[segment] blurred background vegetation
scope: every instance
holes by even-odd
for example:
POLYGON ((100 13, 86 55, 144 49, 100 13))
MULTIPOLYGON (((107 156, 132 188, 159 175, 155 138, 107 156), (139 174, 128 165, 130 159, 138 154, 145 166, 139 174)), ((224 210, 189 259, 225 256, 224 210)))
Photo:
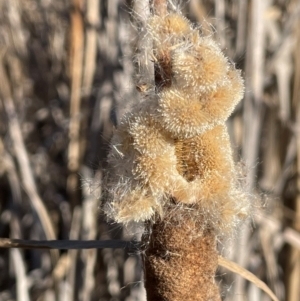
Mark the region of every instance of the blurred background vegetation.
MULTIPOLYGON (((105 173, 107 151, 113 128, 129 105, 137 99, 137 90, 133 83, 134 69, 132 54, 137 46, 136 31, 148 10, 148 0, 133 1, 117 0, 10 0, 0 2, 0 237, 42 240, 47 239, 130 239, 129 234, 116 225, 109 225, 99 210, 102 178, 105 173), (133 7, 137 14, 130 14, 133 7)), ((204 34, 213 34, 229 58, 243 71, 246 89, 245 96, 228 123, 236 160, 244 164, 248 191, 259 201, 252 221, 239 230, 236 240, 229 245, 223 241, 219 243, 221 252, 265 281, 281 300, 300 301, 300 34, 300 0, 191 0, 181 2, 182 11, 192 22, 200 23, 204 34)), ((140 301, 145 300, 139 254, 129 254, 123 249, 63 251, 0 249, 0 300, 85 300, 113 300, 140 301)), ((271 300, 264 293, 241 278, 220 269, 218 278, 224 300, 271 300)))

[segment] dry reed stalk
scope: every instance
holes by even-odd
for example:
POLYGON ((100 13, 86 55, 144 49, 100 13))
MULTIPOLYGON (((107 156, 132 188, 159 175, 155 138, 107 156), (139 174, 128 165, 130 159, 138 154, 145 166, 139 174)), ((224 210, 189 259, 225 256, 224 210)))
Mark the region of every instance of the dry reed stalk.
POLYGON ((94 76, 96 70, 97 62, 97 31, 100 25, 100 17, 99 13, 101 6, 101 1, 95 0, 86 0, 86 16, 85 18, 87 23, 86 36, 84 55, 84 60, 83 73, 82 84, 83 92, 85 96, 90 96, 91 93, 94 76))
MULTIPOLYGON (((21 236, 21 229, 19 219, 19 213, 21 202, 21 188, 19 184, 20 182, 18 178, 17 172, 12 157, 4 149, 3 144, 0 138, 0 152, 3 159, 3 166, 8 177, 10 186, 13 193, 13 211, 10 222, 10 228, 11 236, 15 238, 21 236)), ((16 296, 17 300, 30 301, 29 292, 29 288, 28 281, 26 273, 26 262, 25 262, 22 250, 18 250, 12 249, 10 252, 11 257, 15 276, 16 276, 16 296)))
MULTIPOLYGON (((1 72, 1 81, 0 94, 9 122, 9 130, 10 136, 12 140, 15 152, 16 157, 19 165, 22 178, 22 182, 24 186, 25 190, 29 197, 31 204, 39 218, 41 224, 45 233, 46 238, 50 240, 56 238, 56 237, 52 222, 40 196, 39 196, 35 182, 32 172, 27 152, 25 147, 20 125, 18 119, 13 100, 10 86, 9 81, 2 65, 3 63, 1 58, 0 66, 1 72)), ((58 259, 59 255, 57 251, 51 251, 52 259, 54 267, 58 259)))
MULTIPOLYGON (((256 162, 259 152, 261 131, 264 113, 264 108, 262 100, 263 93, 264 55, 265 30, 264 29, 264 13, 268 4, 258 0, 254 0, 251 7, 251 11, 249 31, 247 45, 246 70, 246 82, 245 80, 246 91, 251 91, 251 94, 246 92, 243 111, 243 159, 248 167, 247 178, 247 184, 249 191, 254 191, 256 181, 255 179, 257 166, 256 162)), ((241 238, 237 243, 236 247, 239 251, 236 260, 240 266, 245 267, 248 265, 249 255, 249 248, 246 247, 250 237, 250 228, 248 224, 246 227, 243 227, 240 234, 241 238)), ((244 291, 245 283, 245 279, 239 277, 235 277, 234 296, 234 300, 240 300, 240 294, 244 291)))
POLYGON ((45 241, 41 240, 24 240, 18 239, 0 238, 0 248, 7 248, 36 249, 46 249, 69 250, 94 249, 111 248, 113 249, 118 248, 122 249, 123 247, 131 251, 129 252, 137 251, 141 244, 135 241, 113 240, 91 240, 87 241, 77 240, 55 240, 53 241, 49 240, 45 241))
POLYGON ((211 31, 211 22, 209 14, 207 13, 207 9, 205 5, 204 5, 202 1, 195 0, 191 0, 190 2, 189 9, 189 13, 191 16, 195 16, 198 23, 201 24, 202 28, 203 28, 203 32, 207 32, 207 33, 211 31))
MULTIPOLYGON (((299 132, 300 124, 300 63, 298 52, 300 45, 300 33, 299 28, 296 32, 296 36, 295 59, 295 70, 294 81, 293 100, 293 104, 295 108, 296 116, 296 125, 297 129, 296 136, 297 153, 296 166, 297 173, 296 190, 296 194, 293 206, 293 209, 295 213, 294 217, 293 226, 296 231, 300 232, 300 136, 299 132)), ((299 300, 300 292, 299 280, 300 270, 300 250, 295 248, 289 248, 290 255, 287 260, 287 273, 286 277, 287 297, 286 301, 295 301, 299 300)), ((296 24, 300 25, 299 20, 296 24)))
POLYGON ((239 57, 244 53, 246 45, 246 39, 247 17, 247 11, 248 1, 246 0, 240 0, 237 5, 238 5, 237 27, 237 31, 236 35, 237 35, 235 48, 236 52, 236 57, 239 57))
POLYGON ((25 263, 21 251, 16 249, 12 249, 11 252, 12 259, 15 271, 16 271, 17 289, 17 295, 16 300, 19 301, 30 301, 30 298, 28 288, 28 280, 26 276, 26 272, 25 263))
POLYGON ((233 262, 226 259, 220 256, 218 258, 219 265, 231 271, 253 283, 254 285, 262 290, 269 295, 270 298, 275 301, 280 301, 277 297, 264 282, 259 279, 254 275, 252 273, 233 262))
POLYGON ((267 228, 266 225, 261 225, 259 233, 260 235, 261 242, 263 253, 263 255, 266 261, 266 267, 267 271, 266 272, 268 279, 269 286, 274 292, 278 299, 283 299, 284 295, 284 288, 280 280, 280 271, 276 263, 276 255, 277 251, 276 249, 272 247, 272 240, 274 236, 274 233, 267 228))
MULTIPOLYGON (((95 196, 96 191, 91 192, 88 186, 84 186, 82 187, 84 199, 82 203, 82 232, 83 234, 81 238, 84 240, 95 240, 97 233, 97 214, 98 200, 95 196)), ((95 267, 97 256, 97 250, 84 250, 81 255, 84 267, 83 285, 82 292, 82 300, 86 301, 90 300, 96 283, 95 280, 95 267)), ((86 167, 83 171, 84 178, 91 178, 92 174, 91 170, 86 167)), ((101 189, 100 184, 97 188, 97 195, 101 195, 100 191, 101 189)))
POLYGON ((216 32, 221 48, 224 49, 226 48, 225 29, 226 28, 225 23, 225 0, 215 0, 215 7, 216 27, 216 32))
MULTIPOLYGON (((24 256, 22 251, 23 250, 15 249, 10 250, 10 251, 12 258, 14 268, 14 272, 16 276, 17 294, 17 301, 22 301, 20 300, 28 301, 30 300, 29 289, 29 282, 26 273, 26 264, 24 258, 24 256)), ((20 237, 21 231, 20 222, 16 213, 14 213, 11 218, 10 225, 11 231, 11 235, 14 237, 20 237)))
MULTIPOLYGON (((71 263, 66 276, 66 286, 61 293, 63 295, 62 296, 61 300, 72 301, 77 299, 78 291, 78 286, 76 285, 77 277, 77 272, 78 250, 68 250, 68 255, 66 256, 70 259, 66 260, 71 263)), ((72 218, 72 223, 70 231, 70 238, 71 240, 75 240, 79 238, 79 234, 81 229, 82 211, 80 207, 78 206, 73 209, 74 210, 72 218)))
POLYGON ((73 208, 80 203, 80 198, 77 190, 79 183, 78 173, 82 154, 81 155, 80 142, 81 116, 81 95, 83 66, 84 46, 84 28, 82 14, 83 0, 72 0, 73 8, 71 14, 71 45, 70 62, 71 84, 70 107, 69 141, 68 154, 68 168, 70 173, 67 182, 67 188, 70 198, 71 203, 73 208))

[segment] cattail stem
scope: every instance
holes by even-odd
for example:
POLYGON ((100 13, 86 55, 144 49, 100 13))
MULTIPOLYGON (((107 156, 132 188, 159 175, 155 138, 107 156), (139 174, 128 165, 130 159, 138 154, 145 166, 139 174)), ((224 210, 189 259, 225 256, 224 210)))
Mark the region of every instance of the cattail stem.
POLYGON ((161 16, 163 16, 167 14, 167 1, 165 0, 150 0, 150 7, 152 7, 153 13, 154 14, 161 16))
MULTIPOLYGON (((175 211, 170 210, 164 219, 156 223, 152 227, 152 231, 147 249, 144 255, 145 281, 145 285, 148 301, 163 301, 186 300, 184 301, 220 300, 218 288, 214 281, 214 277, 218 262, 218 255, 216 249, 216 240, 215 235, 212 230, 207 229, 199 236, 200 221, 195 222, 195 218, 175 211)), ((149 238, 144 236, 145 243, 149 238)))
MULTIPOLYGON (((165 46, 159 53, 155 53, 156 60, 154 63, 154 74, 156 91, 159 92, 163 88, 171 86, 171 61, 169 48, 167 42, 165 46)), ((167 0, 150 0, 150 6, 152 10, 153 15, 157 15, 163 17, 167 15, 167 0)))

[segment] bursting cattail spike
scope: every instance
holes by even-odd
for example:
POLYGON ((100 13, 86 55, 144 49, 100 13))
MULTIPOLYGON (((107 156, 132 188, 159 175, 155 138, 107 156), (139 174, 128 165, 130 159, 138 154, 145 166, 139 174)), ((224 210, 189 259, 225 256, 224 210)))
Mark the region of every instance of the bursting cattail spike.
MULTIPOLYGON (((243 96, 244 88, 241 75, 223 54, 217 44, 209 37, 202 37, 197 29, 177 10, 168 13, 162 8, 163 14, 150 16, 146 23, 147 31, 143 38, 151 38, 153 48, 148 50, 154 62, 155 76, 155 87, 145 94, 141 89, 139 104, 135 106, 125 115, 116 129, 112 140, 109 161, 111 168, 107 184, 107 201, 103 209, 111 219, 126 225, 132 222, 143 222, 152 230, 149 235, 145 234, 143 239, 149 246, 144 255, 147 294, 149 300, 219 300, 218 290, 213 279, 217 264, 216 242, 219 237, 230 234, 235 228, 249 213, 250 205, 240 183, 234 162, 225 122, 243 96)), ((149 84, 153 79, 145 79, 149 84)))
MULTIPOLYGON (((172 196, 178 202, 201 205, 205 208, 211 206, 215 209, 206 218, 225 217, 227 227, 230 219, 224 212, 231 212, 232 225, 236 225, 236 216, 248 210, 249 204, 239 187, 225 122, 243 95, 243 83, 239 71, 236 71, 222 55, 222 67, 219 63, 221 55, 215 43, 205 41, 205 47, 212 45, 211 55, 216 54, 216 66, 206 73, 200 68, 194 68, 190 76, 183 70, 174 72, 172 85, 162 89, 155 94, 147 96, 123 118, 113 137, 109 161, 112 170, 108 188, 110 201, 104 210, 117 221, 127 223, 131 221, 142 222, 155 217, 155 213, 162 213, 164 206, 172 196), (133 217, 128 214, 124 217, 124 208, 133 208, 133 202, 139 209, 141 214, 136 217, 135 210, 131 210, 133 217), (206 85, 215 75, 216 83, 210 83, 205 91, 199 92, 201 81, 206 85), (149 201, 144 207, 139 204, 138 192, 141 192, 141 202, 149 201), (192 77, 190 87, 188 83, 187 77, 192 77), (181 75, 185 84, 179 83, 181 75), (114 215, 109 212, 113 207, 114 215), (223 74, 218 82, 219 74, 223 74), (143 207, 146 212, 142 213, 143 207), (128 196, 133 194, 132 198, 128 196)), ((183 52, 182 57, 189 56, 199 48, 199 40, 194 50, 188 49, 188 55, 183 52)), ((161 23, 155 35, 166 35, 166 31, 161 30, 161 23)), ((178 54, 171 52, 172 61, 179 60, 178 54)), ((172 33, 179 35, 177 27, 172 33)), ((204 55, 202 65, 206 64, 204 55)))

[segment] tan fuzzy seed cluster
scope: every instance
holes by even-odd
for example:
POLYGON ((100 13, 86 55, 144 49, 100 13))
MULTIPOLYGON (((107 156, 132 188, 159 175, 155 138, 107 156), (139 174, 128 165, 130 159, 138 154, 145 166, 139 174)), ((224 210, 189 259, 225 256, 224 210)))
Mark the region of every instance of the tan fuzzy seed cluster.
POLYGON ((186 46, 187 50, 183 52, 181 46, 174 51, 172 63, 172 69, 176 83, 182 88, 190 89, 192 87, 194 91, 192 92, 204 92, 216 90, 217 86, 225 84, 227 77, 228 64, 227 60, 214 42, 209 38, 199 38, 196 44, 191 43, 191 45, 186 46))
POLYGON ((111 144, 109 159, 111 170, 107 185, 108 201, 105 206, 106 214, 117 222, 123 223, 153 221, 159 217, 163 217, 170 203, 195 205, 198 215, 220 235, 230 232, 247 213, 249 209, 248 201, 239 185, 239 180, 232 157, 231 148, 225 122, 243 95, 243 81, 240 74, 222 53, 218 45, 208 37, 201 37, 198 30, 193 28, 186 18, 178 13, 171 13, 164 16, 151 16, 147 22, 147 37, 153 40, 153 55, 156 66, 156 81, 161 83, 158 89, 151 94, 140 93, 141 101, 121 121, 114 134, 111 144))
POLYGON ((176 39, 180 42, 184 35, 190 33, 191 26, 188 20, 182 16, 175 13, 170 13, 172 14, 167 15, 163 18, 160 16, 155 15, 150 17, 147 23, 149 25, 148 29, 150 34, 152 35, 152 39, 157 43, 169 42, 175 44, 176 39))

